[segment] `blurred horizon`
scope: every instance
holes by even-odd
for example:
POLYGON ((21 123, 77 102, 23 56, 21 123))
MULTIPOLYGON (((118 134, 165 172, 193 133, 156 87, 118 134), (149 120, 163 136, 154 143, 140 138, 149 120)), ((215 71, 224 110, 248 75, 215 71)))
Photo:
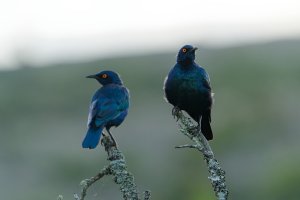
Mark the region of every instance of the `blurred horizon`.
MULTIPOLYGON (((103 60, 117 59, 124 58, 140 57, 151 55, 168 54, 176 56, 178 49, 186 43, 183 43, 175 47, 163 48, 156 50, 148 50, 140 52, 127 52, 121 51, 113 55, 102 55, 96 53, 86 57, 70 57, 68 56, 63 59, 55 59, 51 61, 47 59, 42 61, 37 58, 27 57, 27 54, 15 58, 15 65, 10 67, 0 65, 0 71, 7 71, 16 70, 24 68, 37 68, 50 66, 62 64, 81 64, 92 61, 95 62, 103 60)), ((300 38, 290 38, 274 40, 267 40, 251 42, 249 41, 244 43, 230 44, 221 46, 207 45, 203 44, 199 42, 191 42, 185 44, 192 44, 200 49, 197 52, 198 55, 202 53, 203 51, 208 50, 218 50, 227 49, 244 48, 256 46, 271 45, 277 45, 279 49, 281 44, 285 46, 287 45, 291 45, 295 46, 300 45, 300 38)))

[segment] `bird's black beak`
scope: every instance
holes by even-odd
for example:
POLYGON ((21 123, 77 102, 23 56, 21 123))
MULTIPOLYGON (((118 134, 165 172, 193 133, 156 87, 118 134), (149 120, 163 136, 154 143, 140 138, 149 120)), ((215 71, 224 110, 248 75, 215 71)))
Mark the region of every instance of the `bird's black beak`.
POLYGON ((96 78, 96 75, 88 75, 90 76, 86 76, 86 78, 96 78))
POLYGON ((199 48, 195 47, 193 48, 192 49, 193 53, 194 52, 199 48))

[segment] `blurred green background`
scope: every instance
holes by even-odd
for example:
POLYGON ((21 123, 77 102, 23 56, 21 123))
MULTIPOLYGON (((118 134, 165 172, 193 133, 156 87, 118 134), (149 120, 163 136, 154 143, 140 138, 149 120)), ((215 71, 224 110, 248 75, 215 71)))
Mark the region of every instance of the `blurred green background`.
MULTIPOLYGON (((131 107, 128 117, 120 127, 112 130, 127 160, 129 171, 133 173, 140 192, 150 188, 152 192, 152 199, 159 200, 171 199, 176 200, 214 199, 214 194, 211 188, 206 167, 201 155, 193 150, 177 150, 174 146, 191 142, 179 133, 175 121, 171 115, 171 106, 164 101, 162 87, 165 76, 174 64, 177 50, 166 52, 158 52, 154 54, 123 57, 82 62, 64 63, 36 68, 24 63, 21 69, 10 71, 0 71, 0 189, 1 199, 26 200, 40 199, 53 200, 60 194, 66 199, 73 199, 73 193, 80 191, 79 182, 96 174, 107 163, 105 151, 101 146, 94 150, 85 150, 81 148, 81 142, 85 134, 88 109, 91 96, 99 86, 97 82, 83 77, 105 69, 115 70, 119 72, 125 84, 131 91, 131 107)), ((212 113, 212 126, 215 136, 211 144, 217 158, 227 173, 227 182, 230 192, 230 199, 239 200, 267 199, 280 200, 284 199, 295 200, 300 196, 299 186, 300 182, 299 132, 300 100, 299 86, 300 82, 300 40, 290 40, 223 48, 210 48, 200 47, 197 53, 197 62, 208 71, 215 94, 215 102, 212 113)), ((88 190, 88 199, 122 199, 118 188, 108 176, 88 190)))

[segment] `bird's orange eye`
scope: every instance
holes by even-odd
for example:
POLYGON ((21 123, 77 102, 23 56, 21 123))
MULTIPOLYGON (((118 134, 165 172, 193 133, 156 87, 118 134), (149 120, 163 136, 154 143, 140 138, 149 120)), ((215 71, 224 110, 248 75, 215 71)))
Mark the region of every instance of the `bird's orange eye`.
POLYGON ((101 77, 105 79, 109 76, 107 74, 103 74, 101 77))
POLYGON ((187 51, 186 47, 185 49, 184 47, 182 50, 183 53, 186 53, 187 51))

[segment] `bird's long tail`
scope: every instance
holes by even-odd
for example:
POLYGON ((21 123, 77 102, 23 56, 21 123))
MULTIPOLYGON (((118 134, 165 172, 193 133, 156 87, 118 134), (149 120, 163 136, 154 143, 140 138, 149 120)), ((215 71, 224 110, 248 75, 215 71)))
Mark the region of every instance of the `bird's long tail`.
POLYGON ((211 119, 210 112, 209 110, 208 112, 206 112, 203 116, 202 114, 201 123, 201 131, 207 140, 212 140, 213 138, 213 134, 210 124, 211 119))
POLYGON ((98 145, 100 138, 102 134, 103 127, 89 127, 86 135, 82 143, 82 147, 85 148, 93 149, 98 145))

